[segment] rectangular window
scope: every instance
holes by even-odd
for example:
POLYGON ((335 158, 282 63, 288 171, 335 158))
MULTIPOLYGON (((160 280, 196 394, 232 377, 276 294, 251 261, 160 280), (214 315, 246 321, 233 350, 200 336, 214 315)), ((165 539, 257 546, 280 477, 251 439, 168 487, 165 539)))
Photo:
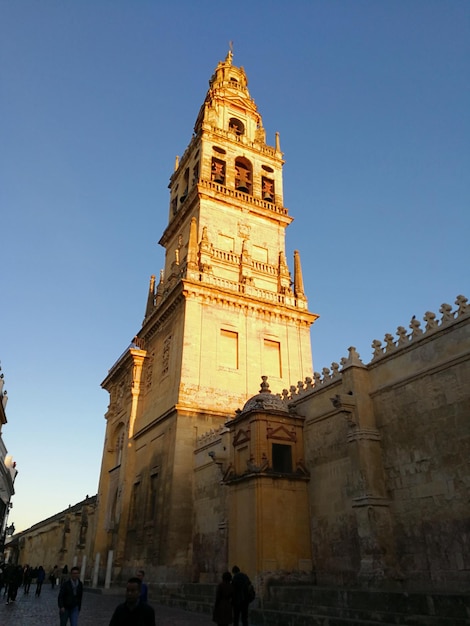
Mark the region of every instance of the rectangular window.
POLYGON ((235 462, 236 472, 239 476, 247 472, 248 468, 249 454, 249 450, 248 446, 241 447, 243 448, 238 448, 236 452, 235 462))
POLYGON ((131 497, 130 510, 129 518, 131 527, 136 524, 138 517, 139 504, 140 492, 140 482, 137 482, 133 485, 133 489, 131 497))
POLYGON ((234 252, 234 238, 223 234, 219 233, 218 237, 218 241, 219 249, 220 249, 227 252, 234 252))
POLYGON ((238 370, 238 334, 237 332, 221 329, 219 341, 218 362, 220 366, 238 370))
POLYGON ((292 449, 290 445, 282 444, 272 444, 272 467, 273 471, 284 473, 292 473, 292 449))
POLYGON ((252 256, 254 260, 259 261, 263 263, 267 263, 268 261, 268 251, 266 248, 254 245, 252 247, 252 256))
POLYGON ((263 369, 264 375, 280 378, 282 377, 280 343, 269 339, 264 339, 263 369))
POLYGON ((157 493, 158 477, 158 473, 155 473, 150 476, 150 484, 148 505, 147 514, 147 520, 151 521, 155 520, 157 512, 157 493))

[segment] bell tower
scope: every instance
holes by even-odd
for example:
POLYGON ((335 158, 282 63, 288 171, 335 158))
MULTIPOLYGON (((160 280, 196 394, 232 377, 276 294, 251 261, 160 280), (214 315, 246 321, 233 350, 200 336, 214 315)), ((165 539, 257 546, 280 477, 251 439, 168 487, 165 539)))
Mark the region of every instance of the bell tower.
POLYGON ((115 578, 132 574, 138 564, 160 580, 188 580, 191 570, 193 538, 193 459, 196 436, 225 424, 255 391, 250 383, 268 375, 272 388, 279 391, 312 374, 310 327, 317 316, 308 311, 298 251, 294 256, 294 277, 289 272, 285 252, 285 230, 292 220, 283 202, 282 169, 284 163, 278 134, 273 147, 267 144, 261 116, 249 93, 245 70, 232 64, 232 51, 218 64, 209 82, 209 88, 195 124, 192 138, 181 159, 177 157, 169 185, 170 193, 168 224, 159 242, 165 248, 165 264, 158 281, 151 277, 143 325, 130 346, 112 367, 102 385, 110 394, 105 445, 99 491, 100 508, 95 551, 113 553, 115 578))
POLYGON ((277 133, 274 148, 267 145, 261 116, 249 93, 244 68, 232 65, 232 51, 218 64, 209 82, 209 89, 196 121, 192 139, 182 158, 177 160, 170 181, 169 223, 159 242, 165 249, 165 268, 139 336, 146 340, 169 303, 181 309, 180 327, 173 326, 169 347, 174 389, 169 389, 168 404, 198 405, 217 410, 234 410, 254 392, 246 383, 268 374, 272 386, 280 389, 312 373, 309 328, 316 316, 308 311, 301 273, 300 258, 296 252, 293 281, 285 257, 285 228, 293 221, 283 203, 282 168, 284 162, 277 133))

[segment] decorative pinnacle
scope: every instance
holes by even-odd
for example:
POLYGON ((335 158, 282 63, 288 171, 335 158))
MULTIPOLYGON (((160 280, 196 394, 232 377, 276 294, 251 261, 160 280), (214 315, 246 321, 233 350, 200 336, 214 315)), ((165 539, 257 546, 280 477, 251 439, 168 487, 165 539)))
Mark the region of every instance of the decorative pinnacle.
POLYGON ((268 377, 266 376, 262 376, 262 382, 260 386, 260 392, 258 393, 271 393, 271 391, 269 388, 269 384, 267 381, 268 377))

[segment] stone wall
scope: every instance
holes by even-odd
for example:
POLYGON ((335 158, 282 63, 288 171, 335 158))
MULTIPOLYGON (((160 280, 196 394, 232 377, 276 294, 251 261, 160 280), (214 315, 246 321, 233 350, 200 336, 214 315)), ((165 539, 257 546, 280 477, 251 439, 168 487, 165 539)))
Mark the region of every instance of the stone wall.
POLYGON ((425 313, 426 328, 421 331, 419 320, 411 319, 409 335, 402 326, 397 329, 398 341, 386 334, 384 347, 379 341, 373 341, 374 357, 366 367, 352 347, 348 358, 314 376, 314 386, 309 381, 283 395, 305 418, 305 446, 306 464, 311 474, 310 491, 313 548, 317 581, 321 584, 339 583, 398 584, 412 588, 463 589, 470 581, 470 558, 466 547, 470 533, 469 509, 470 473, 468 462, 470 446, 470 316, 466 299, 459 295, 456 301, 457 309, 442 304, 440 321, 430 312, 425 313))
POLYGON ((83 569, 82 575, 84 579, 90 581, 92 577, 93 562, 93 543, 95 527, 96 496, 86 498, 86 499, 14 536, 7 546, 11 558, 13 562, 23 565, 29 564, 33 567, 43 566, 47 575, 56 564, 61 570, 66 564, 69 570, 74 564, 83 569))

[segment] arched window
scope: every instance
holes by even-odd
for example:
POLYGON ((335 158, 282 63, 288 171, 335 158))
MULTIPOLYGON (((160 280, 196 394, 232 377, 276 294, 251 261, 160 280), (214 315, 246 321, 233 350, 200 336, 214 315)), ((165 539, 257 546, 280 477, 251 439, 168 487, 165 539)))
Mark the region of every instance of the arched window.
POLYGON ((211 167, 211 180, 217 183, 225 185, 225 173, 226 169, 225 165, 225 161, 213 157, 211 167))
POLYGON ((193 177, 192 184, 193 186, 196 185, 199 179, 199 161, 197 161, 193 168, 193 177))
POLYGON ((241 191, 245 193, 252 194, 252 166, 250 162, 246 159, 242 157, 238 157, 235 162, 235 186, 236 190, 241 191))
POLYGON ((124 440, 124 433, 122 429, 121 429, 116 436, 115 453, 115 464, 116 466, 121 465, 124 440))
POLYGON ((238 136, 244 135, 245 131, 245 129, 244 125, 239 119, 235 118, 230 118, 229 123, 229 130, 233 132, 238 136))
POLYGON ((273 180, 263 176, 262 179, 262 200, 269 202, 274 202, 274 182, 273 180))
POLYGON ((180 198, 180 203, 183 203, 187 197, 189 189, 189 168, 186 168, 185 172, 184 173, 184 182, 183 186, 184 190, 183 193, 180 198))

